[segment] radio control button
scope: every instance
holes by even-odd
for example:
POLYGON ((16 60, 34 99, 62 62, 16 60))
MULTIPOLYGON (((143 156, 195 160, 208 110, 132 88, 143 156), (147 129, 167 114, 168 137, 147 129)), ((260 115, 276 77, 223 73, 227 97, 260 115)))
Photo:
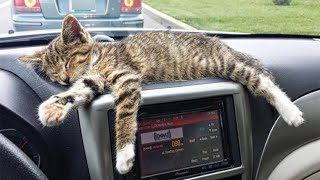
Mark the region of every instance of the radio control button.
POLYGON ((219 168, 220 167, 220 163, 216 163, 214 164, 213 165, 214 168, 219 168))
POLYGON ((222 156, 219 154, 216 154, 212 155, 213 160, 220 159, 222 156))
POLYGON ((218 132, 218 129, 216 128, 210 128, 208 129, 210 133, 213 133, 218 132))
POLYGON ((220 150, 220 148, 214 148, 213 147, 212 152, 219 152, 220 150))
POLYGON ((199 162, 199 158, 192 158, 190 162, 193 163, 198 163, 199 162))
POLYGON ((196 142, 196 138, 190 138, 189 141, 189 143, 195 143, 196 142))
POLYGON ((205 155, 209 153, 209 151, 207 150, 201 150, 201 153, 205 155))
POLYGON ((209 124, 208 122, 208 127, 212 127, 215 126, 214 122, 210 122, 209 124))
POLYGON ((204 137, 200 137, 199 140, 200 141, 204 141, 208 140, 208 137, 206 136, 202 136, 204 137))
POLYGON ((209 161, 210 160, 210 156, 205 156, 200 158, 202 159, 200 160, 205 161, 209 161))
POLYGON ((217 139, 218 137, 218 135, 210 135, 210 139, 217 139))
POLYGON ((225 162, 221 162, 221 165, 224 166, 228 165, 230 163, 226 161, 225 162))
POLYGON ((204 127, 200 127, 199 130, 201 132, 205 131, 207 129, 204 127))

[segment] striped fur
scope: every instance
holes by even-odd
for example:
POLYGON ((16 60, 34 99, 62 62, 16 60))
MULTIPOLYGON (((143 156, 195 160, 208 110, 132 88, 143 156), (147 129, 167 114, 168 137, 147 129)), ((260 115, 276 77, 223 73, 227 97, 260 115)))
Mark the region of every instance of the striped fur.
POLYGON ((198 79, 205 77, 221 77, 235 81, 245 85, 252 94, 263 97, 277 109, 287 123, 297 126, 303 123, 302 113, 279 88, 271 75, 257 60, 246 54, 233 50, 217 38, 207 37, 203 35, 172 32, 146 32, 137 34, 115 43, 102 45, 94 42, 88 33, 81 26, 73 16, 69 15, 65 18, 61 35, 51 42, 48 47, 29 55, 21 57, 19 61, 32 63, 39 66, 52 80, 62 84, 74 83, 72 87, 67 91, 52 97, 39 106, 39 118, 44 125, 51 126, 61 124, 64 118, 70 110, 89 102, 97 95, 102 93, 107 89, 111 89, 115 98, 116 112, 116 132, 117 166, 118 171, 123 174, 129 171, 133 165, 135 136, 137 128, 136 120, 138 108, 141 98, 141 82, 153 82, 198 79))

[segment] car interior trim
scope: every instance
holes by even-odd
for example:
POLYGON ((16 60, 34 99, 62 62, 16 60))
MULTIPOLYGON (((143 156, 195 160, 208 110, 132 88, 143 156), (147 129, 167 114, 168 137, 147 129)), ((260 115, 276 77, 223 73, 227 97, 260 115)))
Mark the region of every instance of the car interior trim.
MULTIPOLYGON (((320 120, 319 122, 320 113, 318 108, 320 105, 320 91, 315 91, 305 95, 296 100, 295 103, 301 110, 304 114, 304 118, 306 119, 306 123, 303 124, 298 128, 287 126, 284 122, 281 117, 279 117, 270 132, 268 137, 262 154, 257 173, 256 179, 266 179, 272 172, 277 166, 282 161, 290 156, 290 154, 302 146, 305 146, 306 143, 311 142, 319 138, 320 136, 319 127, 320 129, 320 120)), ((304 155, 306 159, 309 156, 314 156, 309 153, 304 155)), ((291 174, 295 174, 292 171, 291 174)), ((320 168, 317 169, 320 170, 320 168)))

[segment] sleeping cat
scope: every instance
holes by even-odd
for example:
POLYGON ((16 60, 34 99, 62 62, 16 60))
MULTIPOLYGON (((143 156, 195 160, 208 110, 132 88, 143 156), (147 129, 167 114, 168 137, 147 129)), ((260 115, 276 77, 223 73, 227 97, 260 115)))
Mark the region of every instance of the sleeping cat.
POLYGON ((120 174, 126 174, 132 167, 135 156, 134 147, 136 138, 137 124, 136 119, 138 107, 141 99, 141 83, 152 82, 198 79, 205 77, 220 77, 233 80, 242 84, 253 94, 264 98, 275 107, 284 120, 290 125, 298 126, 304 122, 301 111, 293 104, 287 96, 275 83, 270 73, 255 59, 250 56, 232 49, 217 38, 198 34, 192 34, 173 32, 146 32, 137 34, 112 44, 101 44, 94 42, 90 35, 71 14, 64 18, 61 35, 52 41, 47 47, 37 51, 30 55, 25 55, 19 58, 20 61, 34 64, 47 74, 51 81, 65 85, 73 83, 69 90, 53 96, 39 106, 39 119, 44 126, 53 126, 61 124, 69 111, 93 100, 95 96, 104 93, 108 88, 112 91, 115 98, 116 120, 116 167, 120 174))

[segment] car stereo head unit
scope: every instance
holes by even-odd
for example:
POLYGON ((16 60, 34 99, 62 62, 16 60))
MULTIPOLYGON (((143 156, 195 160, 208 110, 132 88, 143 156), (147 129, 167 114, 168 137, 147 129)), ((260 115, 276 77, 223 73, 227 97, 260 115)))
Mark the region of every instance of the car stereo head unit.
MULTIPOLYGON (((123 177, 114 171, 116 179, 168 179, 192 177, 193 176, 226 169, 236 167, 241 165, 239 148, 232 96, 225 96, 216 98, 208 98, 197 100, 192 100, 161 104, 142 106, 139 111, 138 116, 138 127, 136 149, 136 159, 133 171, 123 177)), ((110 111, 109 115, 114 117, 114 113, 110 111)))

